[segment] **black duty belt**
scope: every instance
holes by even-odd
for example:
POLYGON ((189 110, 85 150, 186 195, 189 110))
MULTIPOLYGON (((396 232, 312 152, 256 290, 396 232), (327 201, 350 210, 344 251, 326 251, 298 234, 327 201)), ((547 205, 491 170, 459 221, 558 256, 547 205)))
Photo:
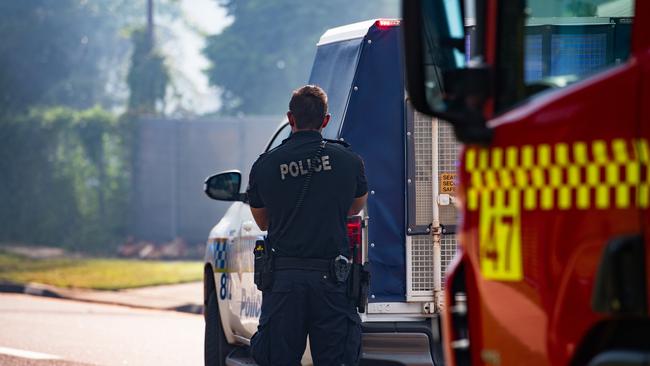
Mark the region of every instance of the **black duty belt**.
POLYGON ((274 257, 274 268, 276 271, 283 270, 305 270, 312 271, 329 272, 332 260, 330 259, 309 258, 287 257, 274 257))

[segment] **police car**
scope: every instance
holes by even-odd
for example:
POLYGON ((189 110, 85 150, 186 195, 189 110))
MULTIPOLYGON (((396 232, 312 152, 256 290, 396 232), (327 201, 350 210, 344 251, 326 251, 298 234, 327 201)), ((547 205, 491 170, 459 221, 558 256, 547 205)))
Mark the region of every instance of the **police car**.
MULTIPOLYGON (((320 86, 327 92, 332 119, 323 132, 324 138, 344 140, 364 159, 369 189, 368 202, 361 215, 348 218, 348 236, 351 242, 361 245, 363 260, 370 262, 371 280, 366 312, 362 314, 362 365, 433 365, 442 363, 438 311, 442 303, 442 288, 444 269, 455 251, 454 223, 453 186, 457 145, 449 128, 411 109, 405 94, 402 60, 400 21, 380 19, 352 24, 328 30, 320 39, 309 82, 320 86)), ((253 282, 253 245, 266 234, 257 227, 247 204, 241 175, 235 170, 211 176, 206 182, 206 192, 211 198, 234 201, 224 216, 212 230, 206 247, 204 285, 205 319, 205 365, 232 365, 253 364, 246 350, 258 326, 262 297, 253 282)), ((278 127, 264 151, 274 148, 290 135, 290 126, 285 122, 278 127)), ((302 364, 312 364, 308 347, 302 364)))

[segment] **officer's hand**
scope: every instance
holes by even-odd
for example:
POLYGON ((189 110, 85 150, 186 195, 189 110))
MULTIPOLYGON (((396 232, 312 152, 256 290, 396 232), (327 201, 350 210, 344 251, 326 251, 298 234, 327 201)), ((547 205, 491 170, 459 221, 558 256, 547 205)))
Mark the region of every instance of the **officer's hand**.
POLYGON ((355 198, 348 212, 348 216, 356 215, 362 210, 366 203, 368 194, 367 193, 362 196, 355 198))

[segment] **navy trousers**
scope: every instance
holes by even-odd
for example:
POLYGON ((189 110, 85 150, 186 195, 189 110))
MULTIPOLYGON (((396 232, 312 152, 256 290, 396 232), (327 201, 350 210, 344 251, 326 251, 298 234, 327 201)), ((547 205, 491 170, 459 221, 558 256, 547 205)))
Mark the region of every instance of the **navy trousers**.
POLYGON ((358 364, 360 355, 361 341, 360 319, 356 309, 346 295, 347 284, 337 284, 329 278, 329 274, 323 272, 299 270, 276 271, 272 289, 263 292, 262 307, 258 331, 251 340, 251 353, 256 362, 261 366, 293 366, 300 365, 300 361, 305 349, 307 336, 309 337, 312 358, 315 366, 353 366, 358 364))

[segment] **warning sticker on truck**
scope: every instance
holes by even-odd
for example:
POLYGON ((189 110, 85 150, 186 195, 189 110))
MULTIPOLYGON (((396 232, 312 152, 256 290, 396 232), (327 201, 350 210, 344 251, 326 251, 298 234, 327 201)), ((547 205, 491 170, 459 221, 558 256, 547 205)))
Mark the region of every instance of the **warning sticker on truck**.
POLYGON ((440 176, 440 193, 451 194, 456 192, 456 173, 441 173, 440 176))

